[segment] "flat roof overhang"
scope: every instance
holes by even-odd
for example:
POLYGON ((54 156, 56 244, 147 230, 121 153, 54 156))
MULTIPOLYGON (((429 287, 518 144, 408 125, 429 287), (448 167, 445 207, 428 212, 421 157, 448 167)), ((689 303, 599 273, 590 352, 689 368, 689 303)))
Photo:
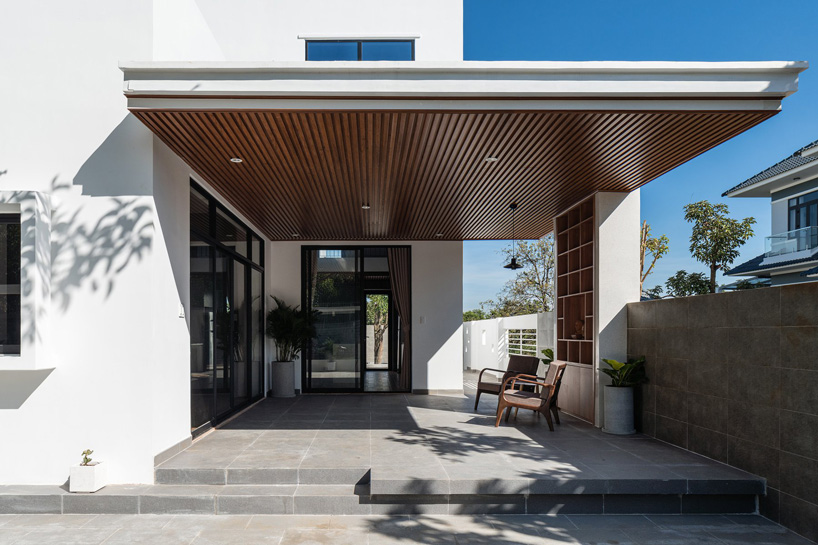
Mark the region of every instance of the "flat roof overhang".
POLYGON ((554 215, 596 191, 630 191, 780 112, 782 99, 797 90, 798 74, 807 68, 806 62, 711 63, 647 62, 471 62, 449 63, 338 62, 328 63, 156 63, 123 63, 128 109, 272 240, 291 240, 294 232, 303 240, 439 240, 508 239, 512 237, 508 204, 518 202, 517 238, 537 238, 549 233, 554 215))

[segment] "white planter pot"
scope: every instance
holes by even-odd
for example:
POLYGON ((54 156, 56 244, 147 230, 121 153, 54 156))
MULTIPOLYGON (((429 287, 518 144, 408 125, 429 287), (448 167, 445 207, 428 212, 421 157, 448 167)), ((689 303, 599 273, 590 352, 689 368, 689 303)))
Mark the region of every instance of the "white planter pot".
POLYGON ((97 462, 87 466, 79 465, 70 467, 69 491, 73 493, 77 492, 86 493, 90 493, 95 492, 107 485, 107 465, 102 462, 97 462))
POLYGON ((605 386, 604 391, 604 424, 603 431, 613 434, 622 435, 627 435, 635 433, 634 420, 634 400, 633 387, 621 387, 605 386))
POLYGON ((335 371, 337 367, 337 362, 335 361, 330 361, 326 362, 326 370, 329 371, 335 371))
POLYGON ((295 397, 294 378, 294 361, 284 362, 273 361, 271 367, 272 397, 295 397))

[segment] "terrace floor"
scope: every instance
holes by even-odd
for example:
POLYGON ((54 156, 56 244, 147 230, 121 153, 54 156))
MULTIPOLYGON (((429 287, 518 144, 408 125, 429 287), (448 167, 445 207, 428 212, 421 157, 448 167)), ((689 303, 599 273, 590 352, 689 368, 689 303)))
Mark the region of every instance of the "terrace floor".
POLYGON ((728 491, 745 487, 763 493, 763 482, 747 473, 644 436, 612 436, 565 414, 554 432, 549 431, 545 419, 526 411, 494 428, 496 398, 483 395, 478 412, 473 411, 473 396, 386 395, 329 395, 301 396, 290 399, 266 399, 156 468, 157 482, 211 484, 353 484, 368 480, 372 483, 372 493, 466 494, 479 493, 576 493, 576 488, 597 488, 600 494, 618 487, 626 494, 643 484, 664 490, 682 493, 717 482, 728 491))

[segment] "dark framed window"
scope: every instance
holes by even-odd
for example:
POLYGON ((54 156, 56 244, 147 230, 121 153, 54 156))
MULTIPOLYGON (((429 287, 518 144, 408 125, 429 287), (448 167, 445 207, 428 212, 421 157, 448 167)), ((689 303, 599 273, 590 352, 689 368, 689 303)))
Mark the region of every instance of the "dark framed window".
POLYGON ((788 231, 791 231, 813 226, 818 226, 818 190, 799 197, 789 199, 788 204, 788 231))
POLYGON ((190 197, 190 303, 189 316, 191 348, 191 427, 196 434, 221 421, 263 395, 264 329, 264 249, 263 240, 197 184, 191 180, 190 197))
POLYGON ((21 223, 19 214, 0 214, 0 353, 4 354, 19 355, 21 342, 21 223))
POLYGON ((307 40, 306 45, 306 61, 413 61, 415 56, 415 45, 414 40, 307 40))

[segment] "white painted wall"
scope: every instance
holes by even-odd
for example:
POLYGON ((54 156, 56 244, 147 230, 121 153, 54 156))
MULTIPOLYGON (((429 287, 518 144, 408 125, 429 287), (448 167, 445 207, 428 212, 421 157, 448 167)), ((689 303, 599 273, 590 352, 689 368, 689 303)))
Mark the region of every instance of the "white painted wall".
POLYGON ((537 329, 537 357, 541 357, 541 350, 548 348, 555 349, 556 320, 554 311, 534 314, 474 321, 464 323, 464 369, 480 370, 490 368, 506 370, 508 362, 508 351, 506 343, 507 331, 511 329, 537 329))
POLYGON ((771 235, 775 235, 787 232, 788 230, 788 199, 784 199, 776 202, 772 202, 771 207, 771 235))
POLYGON ((415 58, 420 61, 450 61, 463 59, 463 0, 358 0, 354 3, 335 0, 234 0, 230 2, 219 0, 163 0, 154 2, 154 60, 243 61, 305 61, 305 40, 298 37, 339 38, 371 38, 416 37, 415 58))
POLYGON ((0 101, 4 130, 0 131, 0 169, 9 171, 0 180, 4 191, 41 191, 52 201, 51 250, 37 256, 38 261, 54 258, 50 277, 49 328, 38 329, 54 371, 9 371, 0 358, 0 380, 18 394, 0 399, 0 430, 4 431, 0 453, 0 483, 65 483, 69 465, 79 462, 81 450, 94 448, 96 458, 110 462, 109 475, 114 482, 152 482, 154 440, 151 432, 153 355, 166 347, 154 338, 153 289, 162 281, 155 266, 156 236, 151 156, 152 134, 127 114, 118 63, 121 58, 150 58, 152 49, 151 4, 104 0, 86 0, 81 7, 56 0, 36 3, 7 3, 2 9, 6 28, 0 35, 0 72, 8 84, 0 86, 0 101))
POLYGON ((596 331, 594 381, 598 385, 596 393, 596 425, 601 427, 603 420, 603 385, 610 383, 609 377, 598 370, 605 365, 600 358, 611 358, 623 361, 627 358, 627 303, 639 301, 640 189, 629 193, 601 192, 595 196, 595 221, 597 232, 595 248, 595 323, 596 331))
MULTIPOLYGON (((371 243, 378 245, 410 245, 412 249, 412 311, 413 315, 412 336, 412 389, 417 390, 462 390, 462 243, 445 241, 377 241, 371 243)), ((310 241, 306 242, 273 242, 267 246, 266 268, 267 276, 266 294, 280 297, 289 304, 301 304, 301 245, 355 245, 361 242, 310 241)), ((300 362, 296 362, 296 388, 301 389, 300 362)), ((267 356, 274 354, 272 344, 268 343, 267 356)))

